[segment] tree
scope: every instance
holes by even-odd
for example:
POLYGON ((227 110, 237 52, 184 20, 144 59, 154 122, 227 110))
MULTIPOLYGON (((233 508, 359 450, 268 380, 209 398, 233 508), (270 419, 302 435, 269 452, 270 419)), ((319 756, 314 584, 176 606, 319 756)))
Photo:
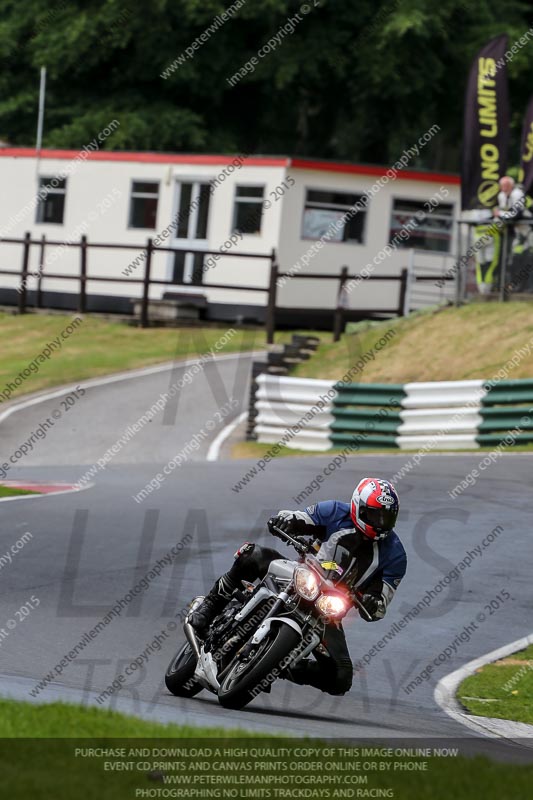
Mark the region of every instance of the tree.
MULTIPOLYGON (((315 0, 303 3, 292 0, 225 0, 156 0, 149 7, 137 0, 56 0, 28 0, 24 4, 0 0, 0 62, 0 138, 21 145, 34 145, 40 65, 47 65, 48 81, 44 146, 80 148, 115 118, 121 126, 101 144, 106 148, 168 151, 280 153, 389 164, 435 123, 442 130, 420 154, 418 166, 457 170, 461 135, 463 95, 469 65, 480 45, 502 31, 502 19, 513 42, 530 27, 525 6, 518 0, 441 0, 438 5, 429 0, 315 0), (266 45, 270 52, 258 55, 266 45)), ((530 91, 528 47, 511 61, 514 144, 518 139, 522 113, 530 91)))

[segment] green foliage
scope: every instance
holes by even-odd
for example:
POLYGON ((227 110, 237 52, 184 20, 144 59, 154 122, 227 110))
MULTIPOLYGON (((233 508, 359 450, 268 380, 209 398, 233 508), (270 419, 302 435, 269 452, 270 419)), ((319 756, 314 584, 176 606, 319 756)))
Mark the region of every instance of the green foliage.
MULTIPOLYGON (((247 0, 222 26, 209 34, 214 19, 233 4, 228 0, 156 0, 148 5, 136 0, 29 0, 22 4, 9 0, 0 1, 0 138, 22 146, 34 144, 40 65, 49 70, 44 145, 80 148, 115 118, 121 125, 102 145, 110 149, 269 152, 383 163, 390 163, 435 123, 442 132, 422 151, 417 166, 457 170, 462 121, 462 104, 467 72, 476 51, 485 41, 507 29, 511 44, 530 28, 527 4, 519 0, 371 0, 308 0, 309 13, 302 13, 300 0, 247 0), (283 34, 280 43, 233 87, 227 81, 293 18, 294 30, 283 34), (207 30, 208 40, 164 79, 161 75, 207 30)), ((517 152, 522 115, 530 90, 530 43, 510 63, 513 145, 517 152)))

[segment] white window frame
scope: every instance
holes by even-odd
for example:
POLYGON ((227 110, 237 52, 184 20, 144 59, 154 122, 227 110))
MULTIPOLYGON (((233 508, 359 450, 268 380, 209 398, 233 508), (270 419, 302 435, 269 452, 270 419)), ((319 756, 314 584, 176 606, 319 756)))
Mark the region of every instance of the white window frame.
POLYGON ((132 178, 130 182, 130 191, 128 212, 127 225, 127 230, 134 230, 157 231, 157 219, 159 214, 160 202, 160 188, 161 182, 159 179, 145 178, 132 178), (155 223, 153 228, 148 228, 131 225, 133 208, 133 198, 139 198, 154 199, 154 193, 142 192, 134 192, 133 188, 135 183, 153 183, 157 185, 157 206, 155 223))
POLYGON ((243 232, 242 236, 261 237, 263 234, 263 227, 264 209, 263 205, 265 201, 265 191, 267 187, 266 183, 248 182, 241 182, 235 183, 234 189, 231 226, 230 235, 237 230, 236 225, 236 218, 237 204, 241 202, 259 203, 261 206, 261 217, 259 231, 252 233, 243 232), (262 189, 262 196, 240 197, 237 196, 237 188, 243 188, 262 189))
MULTIPOLYGON (((36 207, 35 224, 44 225, 65 225, 66 210, 68 177, 59 178, 65 182, 64 188, 54 187, 48 190, 47 191, 47 196, 52 194, 63 195, 64 197, 63 212, 63 218, 61 222, 55 222, 44 220, 39 220, 39 210, 42 203, 46 202, 46 198, 38 202, 36 207)), ((41 181, 48 182, 58 179, 57 175, 50 176, 38 175, 38 181, 39 187, 38 191, 40 192, 43 187, 41 185, 41 181)))
MULTIPOLYGON (((304 188, 304 201, 301 218, 300 229, 300 241, 317 241, 321 238, 304 237, 303 232, 304 222, 308 199, 307 195, 309 191, 326 192, 331 192, 340 194, 351 195, 355 194, 358 198, 355 202, 357 203, 365 197, 365 190, 355 191, 348 191, 343 188, 329 186, 325 187, 311 186, 306 185, 304 188)), ((367 206, 362 213, 365 215, 362 230, 362 239, 360 242, 353 240, 340 241, 334 240, 326 240, 326 244, 361 247, 366 246, 367 234, 367 219, 370 208, 371 197, 367 197, 367 206)), ((341 210, 345 214, 353 205, 342 206, 324 203, 324 207, 328 206, 333 210, 341 210)), ((310 201, 312 203, 318 201, 310 201)))
MULTIPOLYGON (((417 251, 436 256, 448 256, 453 254, 454 250, 454 239, 455 233, 453 224, 455 219, 455 204, 453 201, 444 203, 451 208, 450 217, 434 213, 438 210, 438 206, 431 212, 425 212, 431 217, 436 218, 440 216, 444 219, 449 219, 452 224, 449 241, 449 250, 441 250, 431 249, 424 247, 409 245, 409 239, 404 240, 406 245, 401 249, 407 249, 411 248, 417 251)), ((387 244, 389 244, 392 237, 392 223, 395 212, 394 205, 396 201, 404 201, 423 204, 429 202, 429 198, 421 198, 407 197, 404 195, 392 195, 391 200, 389 226, 387 234, 387 244)), ((413 212, 413 219, 416 213, 417 212, 413 212)))

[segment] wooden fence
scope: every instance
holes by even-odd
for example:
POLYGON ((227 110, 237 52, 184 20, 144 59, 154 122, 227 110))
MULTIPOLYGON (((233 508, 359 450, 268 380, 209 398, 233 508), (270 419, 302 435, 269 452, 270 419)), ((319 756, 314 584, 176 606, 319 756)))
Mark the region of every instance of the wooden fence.
MULTIPOLYGON (((398 302, 394 307, 377 309, 367 308, 359 310, 362 315, 404 316, 409 313, 407 297, 408 275, 407 268, 402 269, 400 275, 364 275, 350 274, 347 266, 342 267, 339 274, 291 272, 280 272, 275 249, 268 254, 234 252, 222 254, 218 251, 194 249, 181 249, 154 245, 152 237, 147 239, 146 245, 98 243, 88 241, 87 236, 82 235, 79 241, 64 242, 46 239, 44 235, 39 239, 33 239, 28 231, 23 238, 1 238, 1 243, 22 245, 21 265, 19 270, 0 269, 0 275, 10 275, 19 277, 18 296, 18 309, 21 314, 26 312, 28 305, 28 279, 36 278, 36 307, 41 308, 43 298, 42 281, 52 279, 78 282, 77 310, 83 314, 87 308, 87 282, 142 284, 140 320, 141 328, 149 325, 150 286, 196 286, 203 288, 261 292, 266 293, 266 343, 273 343, 276 328, 278 283, 279 279, 313 281, 336 281, 338 286, 336 307, 334 311, 333 334, 335 342, 339 339, 343 329, 347 310, 345 289, 350 280, 398 283, 398 302), (153 255, 158 252, 199 254, 205 256, 216 255, 220 257, 242 258, 268 260, 270 265, 268 286, 253 286, 242 284, 201 283, 195 284, 176 283, 172 280, 154 279, 151 273, 153 255), (144 253, 144 272, 140 277, 91 274, 89 270, 89 250, 129 250, 144 253), (79 268, 75 274, 51 272, 45 270, 46 248, 51 246, 79 249, 79 268), (38 271, 29 272, 30 250, 33 246, 38 248, 38 271)), ((442 280, 454 280, 444 275, 442 280)))

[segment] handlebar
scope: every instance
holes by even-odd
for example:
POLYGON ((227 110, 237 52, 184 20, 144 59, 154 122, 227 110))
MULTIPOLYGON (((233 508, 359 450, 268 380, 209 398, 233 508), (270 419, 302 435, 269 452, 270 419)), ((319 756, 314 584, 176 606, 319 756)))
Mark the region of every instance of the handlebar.
POLYGON ((299 541, 295 539, 286 532, 274 525, 270 525, 269 529, 272 534, 285 541, 286 544, 291 545, 295 548, 298 553, 303 556, 313 551, 310 545, 304 545, 299 541))

